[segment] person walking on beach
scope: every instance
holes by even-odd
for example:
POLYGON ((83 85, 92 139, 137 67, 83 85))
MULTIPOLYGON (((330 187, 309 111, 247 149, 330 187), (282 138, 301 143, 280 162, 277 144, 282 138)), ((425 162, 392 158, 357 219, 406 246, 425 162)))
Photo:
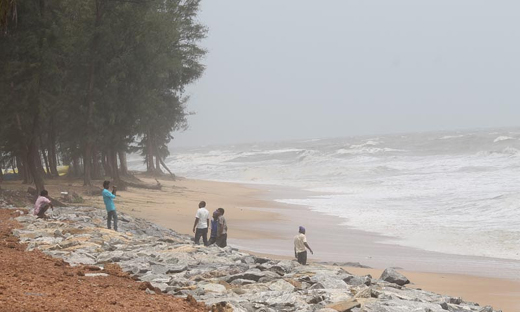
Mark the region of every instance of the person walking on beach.
POLYGON ((42 218, 46 219, 49 217, 45 215, 45 214, 48 209, 48 208, 52 208, 52 210, 54 210, 53 206, 50 199, 49 200, 48 191, 43 189, 40 193, 40 195, 37 199, 34 206, 34 215, 37 215, 38 218, 42 218))
POLYGON ((117 189, 115 185, 112 188, 112 192, 109 191, 110 181, 105 180, 103 183, 103 188, 102 194, 105 205, 107 212, 107 228, 111 230, 111 222, 113 218, 114 230, 118 232, 117 221, 118 221, 117 216, 116 209, 113 201, 116 197, 116 193, 117 189))
POLYGON ((217 225, 217 237, 216 242, 217 246, 221 247, 222 248, 227 246, 227 224, 226 220, 224 216, 225 211, 222 207, 217 209, 219 215, 217 225))
POLYGON ((208 242, 208 246, 213 244, 215 243, 217 238, 218 220, 219 215, 218 210, 217 210, 213 212, 211 223, 211 231, 210 238, 208 242))
POLYGON ((193 231, 195 234, 195 244, 199 245, 200 238, 202 235, 204 245, 206 246, 208 245, 207 236, 209 224, 209 211, 205 208, 206 206, 205 200, 199 203, 199 207, 195 217, 195 221, 193 227, 193 231))
POLYGON ((307 254, 306 247, 313 255, 313 252, 310 246, 308 245, 305 234, 306 230, 303 226, 299 226, 299 234, 294 237, 294 246, 295 256, 300 264, 305 265, 306 265, 307 259, 307 254))

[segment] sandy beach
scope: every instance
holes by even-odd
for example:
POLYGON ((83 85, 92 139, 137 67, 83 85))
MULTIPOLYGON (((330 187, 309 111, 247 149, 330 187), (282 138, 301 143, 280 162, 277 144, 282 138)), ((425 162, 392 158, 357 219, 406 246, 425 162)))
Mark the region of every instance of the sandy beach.
MULTIPOLYGON (((159 180, 163 186, 162 190, 154 190, 131 188, 119 192, 116 204, 118 210, 140 217, 185 234, 191 234, 195 215, 199 201, 205 200, 211 212, 220 207, 225 208, 229 227, 229 243, 241 249, 278 258, 292 258, 292 239, 300 223, 307 227, 309 243, 316 253, 310 257, 311 261, 356 262, 372 267, 374 269, 365 269, 346 267, 347 271, 357 274, 370 274, 377 278, 385 267, 398 267, 413 283, 408 287, 415 287, 451 296, 459 296, 468 301, 473 301, 509 312, 520 311, 520 282, 518 273, 520 264, 514 261, 449 255, 430 252, 383 243, 385 238, 373 233, 354 230, 339 225, 341 221, 334 217, 313 212, 301 206, 292 206, 276 203, 271 199, 277 197, 276 192, 297 192, 293 190, 273 189, 267 186, 257 187, 232 183, 182 179, 177 181, 167 180, 159 180)), ((83 195, 82 181, 49 180, 47 187, 51 195, 62 191, 74 191, 83 195)), ((102 198, 98 196, 82 196, 88 204, 104 209, 102 198)), ((8 183, 2 187, 25 189, 21 184, 8 183)), ((145 183, 156 184, 154 179, 140 177, 145 183)), ((291 195, 304 196, 296 193, 291 195)))

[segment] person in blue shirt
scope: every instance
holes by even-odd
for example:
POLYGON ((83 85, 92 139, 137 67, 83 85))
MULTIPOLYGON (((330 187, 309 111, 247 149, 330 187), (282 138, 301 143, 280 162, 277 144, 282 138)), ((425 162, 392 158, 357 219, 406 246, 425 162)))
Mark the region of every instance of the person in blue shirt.
POLYGON ((104 181, 103 184, 104 191, 103 189, 102 194, 105 205, 107 212, 107 228, 111 230, 111 222, 113 218, 114 228, 115 232, 116 231, 118 230, 117 223, 117 215, 115 206, 113 201, 116 197, 116 186, 113 186, 112 191, 112 192, 109 191, 110 181, 104 181))

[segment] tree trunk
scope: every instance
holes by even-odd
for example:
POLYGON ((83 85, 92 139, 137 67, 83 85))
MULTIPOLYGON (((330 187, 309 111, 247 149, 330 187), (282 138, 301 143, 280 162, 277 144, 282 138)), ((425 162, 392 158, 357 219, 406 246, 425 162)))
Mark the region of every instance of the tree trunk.
POLYGON ((118 182, 122 181, 120 179, 117 161, 117 153, 113 150, 112 149, 109 153, 109 161, 111 165, 112 169, 112 176, 113 182, 114 180, 116 184, 121 184, 118 182))
POLYGON ((170 174, 171 175, 175 178, 175 176, 166 165, 162 159, 160 159, 160 162, 161 164, 170 174))
POLYGON ((151 131, 149 130, 148 132, 146 144, 147 152, 146 156, 147 162, 147 171, 150 173, 154 173, 155 171, 154 163, 153 158, 154 153, 153 152, 153 145, 151 131))
POLYGON ((112 168, 110 164, 109 157, 105 152, 102 152, 102 163, 105 173, 104 175, 107 176, 112 176, 112 168))
POLYGON ((78 177, 80 176, 79 162, 79 158, 76 156, 74 156, 72 160, 72 167, 73 176, 77 178, 78 177))
POLYGON ((1 188, 1 183, 3 182, 3 178, 4 174, 3 173, 4 167, 4 163, 2 162, 0 162, 0 190, 1 188))
POLYGON ((101 177, 100 167, 99 158, 99 153, 96 146, 93 147, 92 158, 92 170, 91 174, 93 179, 100 179, 101 177))
POLYGON ((155 172, 159 174, 162 174, 163 172, 160 167, 160 157, 156 155, 155 157, 155 161, 156 165, 155 172))
POLYGON ((127 162, 126 152, 122 151, 119 151, 118 153, 120 164, 120 171, 121 175, 126 176, 128 175, 128 171, 127 162))
POLYGON ((52 116, 50 119, 50 125, 49 129, 50 129, 48 140, 49 162, 51 173, 51 174, 56 177, 60 177, 57 169, 57 160, 56 149, 55 134, 55 130, 54 119, 52 116))
POLYGON ((40 137, 39 135, 40 143, 40 147, 42 155, 44 161, 45 167, 44 175, 48 177, 52 177, 51 171, 50 169, 48 155, 45 150, 42 137, 40 131, 40 137))
POLYGON ((84 165, 84 185, 87 186, 91 186, 91 169, 92 149, 92 145, 93 145, 89 138, 86 140, 90 140, 85 144, 83 161, 84 165))
POLYGON ((84 185, 91 185, 91 169, 92 149, 94 142, 94 127, 93 122, 94 100, 93 96, 96 73, 97 57, 100 35, 98 30, 101 23, 103 9, 105 1, 103 0, 95 0, 95 15, 94 34, 92 42, 89 69, 89 76, 87 89, 86 104, 88 108, 87 113, 86 142, 84 156, 84 185))
POLYGON ((34 160, 34 155, 31 151, 31 148, 35 146, 34 141, 34 137, 35 135, 39 112, 37 112, 33 119, 33 128, 31 133, 31 137, 29 141, 27 139, 22 126, 20 117, 18 113, 16 113, 17 126, 19 131, 20 139, 22 143, 20 148, 21 158, 23 165, 24 175, 24 179, 23 183, 31 183, 37 179, 39 180, 38 183, 42 183, 38 177, 40 177, 40 173, 36 172, 36 168, 34 160), (36 178, 35 173, 37 176, 36 178))
MULTIPOLYGON (((32 131, 28 146, 28 153, 27 157, 28 161, 28 167, 34 181, 34 183, 38 193, 44 189, 44 181, 41 172, 41 160, 36 142, 36 139, 38 135, 38 130, 39 112, 38 109, 33 118, 32 127, 32 131)), ((35 106, 39 107, 39 102, 35 106)))
MULTIPOLYGON (((18 177, 22 180, 22 184, 26 184, 30 183, 29 180, 28 173, 24 166, 24 162, 22 160, 22 156, 17 156, 16 159, 16 168, 18 173, 18 177)), ((13 166, 13 173, 15 172, 13 166)))

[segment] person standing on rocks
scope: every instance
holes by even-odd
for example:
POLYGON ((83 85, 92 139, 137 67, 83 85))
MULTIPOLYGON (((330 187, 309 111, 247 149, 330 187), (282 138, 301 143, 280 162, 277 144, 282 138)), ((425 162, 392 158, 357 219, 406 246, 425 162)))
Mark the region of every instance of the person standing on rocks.
POLYGON ((207 246, 208 244, 207 236, 209 224, 209 212, 206 208, 205 209, 206 205, 205 201, 201 201, 199 204, 199 208, 197 212, 195 217, 195 221, 193 227, 193 231, 195 234, 195 244, 199 245, 200 238, 202 235, 204 245, 207 246))
POLYGON ((44 218, 44 219, 48 218, 45 214, 49 207, 53 209, 54 209, 50 199, 49 200, 48 191, 43 189, 40 193, 40 195, 37 199, 34 206, 34 215, 37 215, 38 218, 44 218))
POLYGON ((112 192, 109 191, 110 181, 105 181, 103 182, 103 186, 104 190, 102 192, 103 199, 106 207, 107 213, 107 228, 111 230, 111 223, 113 218, 114 230, 118 232, 117 221, 118 221, 117 216, 116 209, 113 201, 116 197, 116 193, 117 189, 115 185, 112 188, 112 192))
POLYGON ((305 265, 306 265, 307 259, 307 254, 306 247, 313 255, 313 252, 310 246, 308 245, 305 234, 306 230, 303 226, 299 226, 299 234, 294 237, 294 246, 295 256, 300 264, 305 265))
POLYGON ((215 243, 217 238, 218 222, 219 214, 218 210, 217 210, 213 212, 213 214, 211 222, 211 231, 210 238, 208 244, 208 246, 213 244, 215 243))
POLYGON ((225 210, 222 208, 218 208, 217 210, 219 214, 217 226, 217 237, 216 242, 217 246, 222 247, 222 248, 227 246, 227 224, 226 220, 224 216, 225 210))

